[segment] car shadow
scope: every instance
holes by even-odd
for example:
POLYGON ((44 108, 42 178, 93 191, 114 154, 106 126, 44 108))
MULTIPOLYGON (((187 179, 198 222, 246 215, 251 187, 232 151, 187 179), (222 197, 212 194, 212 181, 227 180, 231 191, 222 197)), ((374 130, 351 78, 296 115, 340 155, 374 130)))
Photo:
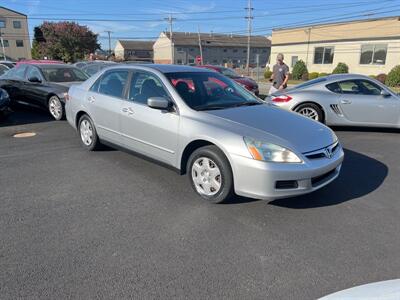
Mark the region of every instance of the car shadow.
POLYGON ((269 202, 269 205, 277 206, 295 209, 302 209, 322 207, 335 205, 362 197, 372 192, 381 186, 388 174, 388 167, 381 162, 375 159, 351 150, 345 149, 345 159, 342 166, 341 173, 335 181, 323 188, 313 193, 291 198, 279 199, 269 202))
POLYGON ((5 115, 0 118, 0 127, 13 126, 37 123, 54 121, 54 120, 49 113, 43 110, 36 108, 27 106, 25 107, 21 105, 14 108, 9 112, 5 115))
POLYGON ((336 126, 332 126, 331 129, 335 131, 350 132, 375 132, 394 133, 400 133, 400 129, 396 128, 392 128, 372 127, 346 127, 336 126))

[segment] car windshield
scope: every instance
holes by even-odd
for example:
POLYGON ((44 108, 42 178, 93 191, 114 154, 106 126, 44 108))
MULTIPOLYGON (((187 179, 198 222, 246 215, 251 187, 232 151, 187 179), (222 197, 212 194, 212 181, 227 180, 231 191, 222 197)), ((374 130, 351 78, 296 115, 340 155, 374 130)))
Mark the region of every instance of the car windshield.
POLYGON ((255 105, 262 104, 262 101, 233 81, 226 77, 214 72, 180 72, 176 73, 167 73, 166 75, 173 85, 178 93, 188 106, 196 110, 204 110, 223 109, 233 107, 255 105))
POLYGON ((42 68, 42 71, 46 81, 53 82, 71 82, 84 81, 90 77, 84 73, 80 70, 75 68, 50 67, 45 67, 47 68, 42 68))
POLYGON ((234 70, 227 68, 222 68, 220 69, 222 74, 226 76, 231 78, 235 78, 240 77, 234 70))

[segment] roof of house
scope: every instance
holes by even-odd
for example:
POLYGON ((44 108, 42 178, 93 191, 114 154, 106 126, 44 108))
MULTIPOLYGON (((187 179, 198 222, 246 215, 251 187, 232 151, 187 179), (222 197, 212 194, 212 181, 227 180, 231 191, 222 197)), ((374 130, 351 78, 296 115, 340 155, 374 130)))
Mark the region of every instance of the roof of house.
POLYGON ((21 15, 26 17, 27 15, 16 11, 5 7, 4 6, 0 6, 1 9, 7 10, 14 13, 21 15))
POLYGON ((135 50, 153 50, 153 47, 154 41, 147 41, 129 40, 118 40, 118 41, 124 49, 135 50))
MULTIPOLYGON (((243 35, 224 34, 210 33, 200 33, 200 38, 204 46, 237 47, 243 47, 247 46, 247 36, 243 35)), ((173 32, 173 41, 175 46, 193 46, 199 44, 199 40, 198 33, 182 32, 173 32)), ((251 47, 271 47, 271 41, 265 36, 251 36, 251 47)), ((170 35, 169 32, 164 33, 169 39, 170 35)))

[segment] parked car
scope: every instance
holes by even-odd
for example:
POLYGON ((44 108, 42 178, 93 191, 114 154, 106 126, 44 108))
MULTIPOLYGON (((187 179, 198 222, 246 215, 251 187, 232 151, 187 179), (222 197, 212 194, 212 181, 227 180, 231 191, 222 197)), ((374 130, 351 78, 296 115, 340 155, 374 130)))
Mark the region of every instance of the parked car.
POLYGON ((282 93, 278 92, 266 98, 266 101, 269 101, 282 108, 296 112, 314 120, 330 125, 387 127, 400 127, 400 99, 399 95, 392 91, 386 86, 376 80, 366 76, 351 74, 336 74, 311 80, 296 86, 282 93))
POLYGON ((82 67, 81 70, 90 76, 94 75, 94 74, 103 69, 109 66, 112 66, 116 64, 112 62, 108 63, 98 63, 88 64, 82 67))
POLYGON ((61 61, 55 60, 38 60, 33 59, 29 60, 23 60, 16 62, 15 66, 19 66, 21 64, 65 64, 61 61))
POLYGON ((252 79, 251 78, 242 76, 238 74, 233 70, 232 69, 220 66, 208 65, 202 65, 197 67, 211 69, 220 73, 234 80, 245 87, 248 90, 252 92, 257 96, 259 95, 259 88, 257 82, 252 79))
POLYGON ((339 174, 344 153, 334 132, 324 125, 265 103, 230 79, 212 70, 186 66, 166 65, 119 65, 103 70, 82 84, 71 87, 66 105, 66 116, 68 121, 78 132, 82 146, 88 150, 95 150, 103 143, 129 149, 175 168, 182 174, 187 173, 194 191, 209 202, 220 203, 234 194, 261 199, 273 199, 298 195, 314 191, 333 181, 339 174))
POLYGON ((0 116, 2 115, 9 110, 10 99, 8 94, 6 90, 0 88, 0 116))
POLYGON ((45 63, 35 64, 30 63, 28 64, 21 64, 10 70, 0 78, 0 87, 6 90, 10 96, 11 100, 11 104, 18 103, 27 104, 47 109, 56 120, 62 119, 64 115, 64 104, 68 89, 73 83, 80 83, 89 77, 80 70, 72 66, 64 64, 43 64, 45 63))

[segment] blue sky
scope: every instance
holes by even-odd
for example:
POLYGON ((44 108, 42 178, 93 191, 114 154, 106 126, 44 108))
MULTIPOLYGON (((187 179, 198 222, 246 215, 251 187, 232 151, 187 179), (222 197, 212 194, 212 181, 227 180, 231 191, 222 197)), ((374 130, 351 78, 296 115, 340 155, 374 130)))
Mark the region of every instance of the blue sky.
MULTIPOLYGON (((245 34, 247 26, 244 8, 247 4, 247 0, 177 0, 173 1, 161 0, 120 0, 116 1, 106 0, 2 0, 1 5, 28 15, 31 39, 34 27, 41 24, 45 20, 75 20, 79 23, 89 26, 94 32, 99 34, 99 39, 104 49, 108 49, 108 42, 105 30, 112 30, 113 46, 116 39, 155 39, 159 33, 167 28, 167 22, 163 20, 171 13, 177 19, 174 23, 173 27, 175 31, 197 31, 199 26, 202 32, 217 32, 245 34)), ((318 0, 283 0, 279 1, 265 0, 252 0, 254 20, 253 22, 254 34, 269 35, 272 28, 299 25, 310 23, 328 22, 393 15, 400 15, 400 0, 318 0)))

